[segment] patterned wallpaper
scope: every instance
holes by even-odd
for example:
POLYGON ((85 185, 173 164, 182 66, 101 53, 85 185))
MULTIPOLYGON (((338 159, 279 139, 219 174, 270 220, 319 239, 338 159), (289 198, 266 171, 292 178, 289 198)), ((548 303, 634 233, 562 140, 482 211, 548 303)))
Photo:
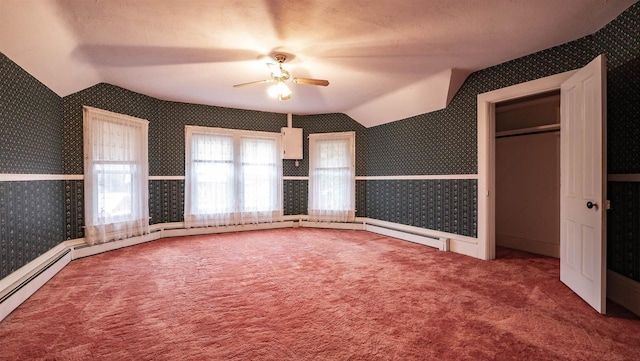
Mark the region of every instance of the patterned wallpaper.
MULTIPOLYGON (((154 98, 121 88, 110 84, 102 83, 64 97, 63 102, 63 135, 64 141, 63 152, 64 174, 83 174, 83 114, 82 109, 84 105, 145 119, 151 122, 156 118, 158 101, 154 98)), ((149 157, 151 163, 152 152, 150 148, 149 157)))
MULTIPOLYGON (((637 3, 594 35, 597 52, 607 54, 607 148, 608 174, 624 173, 640 173, 640 17, 640 3, 637 3)), ((608 182, 608 197, 611 201, 612 209, 608 211, 607 234, 607 268, 640 282, 640 183, 608 182)))
POLYGON ((640 120, 640 65, 640 3, 636 3, 625 12, 623 16, 618 17, 594 35, 597 52, 607 54, 607 103, 608 170, 609 174, 630 173, 640 173, 640 120))
POLYGON ((299 167, 295 167, 295 160, 284 160, 283 167, 283 174, 286 176, 308 176, 309 163, 308 134, 336 132, 356 131, 356 176, 362 176, 366 174, 366 149, 368 144, 367 139, 367 129, 345 114, 333 113, 329 114, 300 116, 293 116, 291 125, 295 128, 303 128, 303 158, 299 163, 299 167))
POLYGON ((367 176, 412 175, 465 174, 477 174, 477 95, 489 91, 581 67, 588 63, 593 57, 591 36, 473 73, 468 78, 447 108, 437 111, 374 127, 368 129, 367 168, 367 176))
POLYGON ((0 173, 62 174, 62 159, 61 152, 63 140, 62 135, 61 98, 0 52, 0 173))
POLYGON ((307 214, 308 200, 308 181, 304 180, 283 180, 283 199, 284 215, 300 215, 307 214))
POLYGON ((150 224, 155 224, 177 222, 184 222, 184 180, 151 180, 149 183, 149 204, 150 224))
MULTIPOLYGON (((62 163, 62 99, 0 52, 0 173, 43 174, 61 174, 63 170, 62 163)), ((15 271, 61 242, 64 238, 63 188, 61 181, 13 181, 0 183, 0 279, 15 271)))
MULTIPOLYGON (((303 128, 306 135, 319 132, 356 131, 357 155, 357 175, 476 174, 476 97, 479 93, 581 67, 602 51, 608 55, 609 129, 609 172, 639 173, 638 82, 638 16, 640 5, 635 4, 618 18, 593 35, 483 70, 472 74, 446 109, 367 129, 342 114, 294 116, 293 126, 303 128)), ((286 123, 286 115, 163 101, 108 84, 99 84, 61 99, 0 53, 0 111, 4 111, 0 119, 0 171, 15 173, 47 173, 82 174, 82 104, 89 105, 150 120, 150 175, 171 176, 184 174, 184 124, 271 131, 278 132, 286 123)), ((81 238, 83 221, 83 181, 34 181, 30 182, 0 182, 0 278, 13 271, 66 238, 81 238)), ((429 180, 425 181, 374 180, 356 182, 358 215, 471 236, 477 233, 477 188, 474 180, 429 180)), ((610 212, 609 267, 640 281, 638 269, 640 200, 636 184, 610 184, 612 199, 620 211, 610 212)), ((184 181, 150 181, 150 207, 153 223, 182 221, 184 181)), ((306 213, 307 181, 285 181, 285 214, 306 213)), ((294 161, 284 160, 284 176, 308 176, 308 150, 305 145, 305 158, 299 168, 294 166, 294 161)))
POLYGON ((64 238, 63 185, 61 181, 14 181, 10 182, 0 182, 0 280, 60 243, 64 238))
MULTIPOLYGON (((368 176, 462 174, 477 174, 477 94, 585 66, 593 57, 591 36, 553 48, 473 73, 469 77, 446 109, 375 127, 368 129, 368 143, 366 164, 368 176)), ((373 218, 474 237, 477 237, 477 192, 437 194, 430 198, 416 198, 415 192, 409 192, 410 183, 402 181, 376 181, 367 186, 367 215, 373 218), (435 199, 448 199, 455 195, 455 202, 433 203, 435 199)), ((458 180, 444 180, 439 183, 440 189, 451 189, 458 186, 458 180)), ((430 182, 422 181, 421 188, 430 182)))
MULTIPOLYGON (((371 128, 367 132, 368 143, 366 164, 368 176, 438 174, 477 174, 477 145, 476 141, 477 95, 486 92, 515 84, 582 67, 603 51, 608 58, 608 151, 609 173, 640 173, 640 111, 639 70, 638 23, 640 4, 635 4, 620 16, 595 34, 590 36, 473 73, 469 77, 446 109, 371 128)), ((402 181, 377 181, 367 183, 367 213, 369 217, 445 231, 445 225, 437 222, 425 223, 422 218, 416 219, 417 211, 409 212, 415 203, 406 192, 398 191, 402 181), (378 182, 387 183, 388 191, 370 192, 369 188, 378 182)), ((476 236, 476 199, 467 199, 465 205, 458 209, 458 218, 462 215, 473 218, 473 227, 455 233, 476 236)), ((625 257, 614 253, 621 248, 611 245, 626 241, 624 233, 609 233, 610 257, 617 260, 625 257)), ((427 214, 433 221, 437 210, 427 204, 427 214)), ((640 213, 632 210, 632 218, 639 219, 640 213)), ((633 242, 640 243, 640 235, 636 234, 633 242)), ((640 258, 640 253, 634 253, 630 257, 640 258)), ((616 212, 609 216, 615 220, 616 212)))
POLYGON ((281 128, 287 126, 287 118, 285 114, 270 113, 210 106, 166 101, 159 101, 157 116, 150 124, 149 133, 150 175, 165 176, 179 176, 184 175, 185 138, 184 133, 184 125, 191 125, 274 132, 279 133, 281 128))
POLYGON ((65 180, 64 184, 65 234, 65 239, 68 240, 82 238, 84 237, 84 218, 85 214, 84 209, 84 182, 80 180, 65 180))
MULTIPOLYGON (((308 199, 308 180, 284 180, 284 200, 283 204, 284 208, 284 215, 307 215, 308 199)), ((356 217, 367 217, 366 208, 366 199, 367 181, 361 180, 356 180, 356 217)))
POLYGON ((608 238, 607 249, 607 260, 608 268, 620 274, 640 282, 640 183, 636 182, 609 182, 608 187, 609 198, 611 201, 612 209, 608 211, 607 238, 608 238))
POLYGON ((368 217, 387 221, 474 237, 477 233, 477 180, 371 180, 366 183, 367 210, 366 212, 368 217))

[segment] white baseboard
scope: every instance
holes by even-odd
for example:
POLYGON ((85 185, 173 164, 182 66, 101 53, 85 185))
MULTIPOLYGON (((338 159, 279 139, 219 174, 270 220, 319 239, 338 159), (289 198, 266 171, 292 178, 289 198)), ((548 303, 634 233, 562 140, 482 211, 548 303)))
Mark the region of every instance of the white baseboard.
POLYGON ((0 281, 0 321, 1 321, 67 265, 72 259, 72 254, 69 248, 63 242, 52 249, 11 274, 0 281))
POLYGON ((560 248, 559 244, 552 243, 531 239, 496 233, 496 245, 524 251, 556 258, 560 258, 560 248))
POLYGON ((375 233, 384 235, 396 238, 405 240, 411 242, 420 244, 436 248, 442 251, 449 251, 449 238, 434 238, 426 235, 422 235, 404 232, 393 229, 386 228, 369 224, 365 224, 365 230, 375 233))
POLYGON ((354 223, 309 222, 307 215, 284 216, 285 221, 279 222, 221 227, 191 228, 184 228, 184 222, 163 223, 150 226, 151 233, 147 235, 90 246, 86 245, 83 239, 76 239, 63 242, 8 276, 0 280, 0 298, 4 298, 0 305, 0 321, 16 308, 70 262, 74 259, 86 257, 167 237, 209 234, 267 229, 305 227, 359 230, 366 230, 425 245, 477 257, 477 239, 453 234, 367 218, 357 218, 354 223))
POLYGON ((81 258, 118 249, 152 241, 161 238, 161 232, 154 232, 146 235, 115 241, 94 245, 93 246, 83 245, 74 247, 73 252, 73 259, 81 258))
POLYGON ((367 227, 371 225, 389 229, 404 233, 404 235, 392 236, 397 238, 406 239, 402 237, 412 238, 411 235, 416 235, 439 239, 448 239, 448 251, 462 254, 476 258, 480 258, 479 256, 478 239, 471 237, 440 231, 401 224, 369 218, 364 218, 363 221, 367 227))
POLYGON ((294 221, 285 221, 283 222, 264 223, 256 224, 251 224, 231 226, 211 227, 186 228, 178 229, 163 230, 163 237, 173 237, 194 235, 198 235, 222 233, 246 231, 283 228, 290 228, 294 227, 294 221))
POLYGON ((640 283, 611 270, 607 270, 607 298, 608 298, 632 312, 640 317, 640 283))
POLYGON ((354 230, 364 230, 364 226, 361 222, 355 223, 351 223, 329 222, 321 222, 303 221, 299 222, 300 227, 319 228, 333 229, 354 230))

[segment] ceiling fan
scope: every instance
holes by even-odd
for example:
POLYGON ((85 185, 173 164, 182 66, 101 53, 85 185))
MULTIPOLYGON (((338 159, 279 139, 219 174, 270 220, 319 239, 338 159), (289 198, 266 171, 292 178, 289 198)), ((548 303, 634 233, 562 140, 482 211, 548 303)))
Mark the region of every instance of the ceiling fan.
POLYGON ((281 101, 290 99, 292 93, 288 86, 284 82, 289 82, 299 84, 322 86, 328 86, 330 81, 317 79, 291 77, 290 73, 281 66, 286 61, 287 56, 283 54, 276 54, 274 58, 278 64, 268 63, 267 64, 271 72, 271 79, 268 79, 243 83, 234 85, 233 87, 238 87, 255 84, 266 83, 274 83, 268 90, 269 95, 276 98, 281 101))

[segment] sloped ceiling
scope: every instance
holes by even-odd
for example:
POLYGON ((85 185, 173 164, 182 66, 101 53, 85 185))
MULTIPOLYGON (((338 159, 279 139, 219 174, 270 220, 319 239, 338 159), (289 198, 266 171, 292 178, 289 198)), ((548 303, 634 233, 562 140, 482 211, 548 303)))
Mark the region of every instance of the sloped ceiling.
POLYGON ((444 108, 471 72, 592 34, 633 4, 635 0, 541 0, 523 1, 501 0, 405 0, 401 1, 339 0, 222 0, 218 1, 158 0, 0 0, 0 51, 62 97, 101 82, 106 82, 161 99, 271 112, 300 114, 345 113, 367 127, 373 126, 444 108), (267 83, 233 89, 234 84, 269 78, 269 56, 279 52, 290 55, 285 67, 295 76, 330 80, 329 87, 292 84, 293 99, 281 102, 266 96, 267 83))

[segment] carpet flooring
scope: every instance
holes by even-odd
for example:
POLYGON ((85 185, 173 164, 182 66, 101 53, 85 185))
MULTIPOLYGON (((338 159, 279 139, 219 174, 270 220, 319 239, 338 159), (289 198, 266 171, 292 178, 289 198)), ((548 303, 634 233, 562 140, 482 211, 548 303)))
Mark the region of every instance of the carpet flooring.
POLYGON ((363 231, 352 231, 297 228, 187 237, 169 238, 73 261, 0 324, 0 360, 640 360, 640 319, 611 304, 612 314, 605 316, 598 314, 559 281, 559 260, 508 249, 498 249, 499 260, 484 261, 363 231))

